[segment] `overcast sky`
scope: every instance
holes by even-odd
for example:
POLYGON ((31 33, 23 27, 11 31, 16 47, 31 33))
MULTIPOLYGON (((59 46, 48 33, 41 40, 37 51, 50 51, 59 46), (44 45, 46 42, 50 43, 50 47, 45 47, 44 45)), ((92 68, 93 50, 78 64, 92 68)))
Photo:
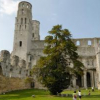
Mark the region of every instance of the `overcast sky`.
MULTIPOLYGON (((69 29, 69 30, 71 33, 73 38, 89 38, 100 37, 100 0, 25 0, 23 1, 27 1, 31 3, 33 7, 32 10, 33 15, 33 19, 40 21, 40 34, 42 41, 47 34, 48 36, 48 31, 55 25, 60 24, 65 28, 69 29)), ((11 52, 13 48, 14 26, 15 28, 15 19, 17 12, 17 7, 19 2, 23 0, 1 0, 0 1, 0 51, 3 50, 8 50, 11 52)))

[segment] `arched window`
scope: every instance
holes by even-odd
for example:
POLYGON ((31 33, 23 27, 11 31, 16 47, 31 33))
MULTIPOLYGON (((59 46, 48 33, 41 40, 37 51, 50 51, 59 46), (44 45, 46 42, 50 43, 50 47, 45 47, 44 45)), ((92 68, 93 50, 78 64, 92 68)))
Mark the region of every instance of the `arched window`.
POLYGON ((24 10, 22 8, 22 14, 24 14, 24 10))
POLYGON ((28 4, 27 7, 28 8, 29 8, 28 4))
POLYGON ((20 47, 22 47, 22 41, 20 41, 19 44, 20 47))
POLYGON ((88 45, 91 45, 92 43, 89 39, 88 41, 88 45))
POLYGON ((80 45, 80 41, 77 41, 76 44, 77 46, 80 45))
POLYGON ((27 22, 27 18, 25 18, 25 25, 27 22))
POLYGON ((22 7, 24 7, 24 4, 22 4, 22 7))
POLYGON ((21 24, 23 24, 23 18, 21 18, 21 24))

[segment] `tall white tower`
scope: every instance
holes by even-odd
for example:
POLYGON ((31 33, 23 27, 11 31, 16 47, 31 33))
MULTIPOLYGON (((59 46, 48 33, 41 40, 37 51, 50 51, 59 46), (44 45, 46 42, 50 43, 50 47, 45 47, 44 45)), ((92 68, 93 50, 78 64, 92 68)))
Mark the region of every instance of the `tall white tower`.
POLYGON ((13 50, 12 54, 15 55, 16 55, 25 60, 27 60, 27 55, 30 51, 31 46, 32 34, 33 36, 32 31, 32 6, 29 2, 23 1, 19 3, 18 8, 16 20, 15 25, 15 32, 14 37, 13 50))

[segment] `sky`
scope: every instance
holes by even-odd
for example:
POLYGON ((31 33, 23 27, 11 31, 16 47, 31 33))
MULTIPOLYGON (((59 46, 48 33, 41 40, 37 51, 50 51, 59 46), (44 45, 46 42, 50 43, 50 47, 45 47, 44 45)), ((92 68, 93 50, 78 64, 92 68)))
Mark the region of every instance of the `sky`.
MULTIPOLYGON (((72 36, 72 38, 91 38, 100 37, 100 0, 23 0, 29 2, 32 4, 32 9, 33 19, 36 20, 40 21, 40 36, 42 41, 48 34, 48 32, 54 25, 58 25, 58 24, 62 25, 63 29, 66 28, 71 32, 72 36)), ((17 14, 18 4, 20 1, 24 1, 22 0, 0 0, 0 51, 3 50, 7 50, 11 52, 13 49, 13 43, 15 24, 15 18, 17 14)))

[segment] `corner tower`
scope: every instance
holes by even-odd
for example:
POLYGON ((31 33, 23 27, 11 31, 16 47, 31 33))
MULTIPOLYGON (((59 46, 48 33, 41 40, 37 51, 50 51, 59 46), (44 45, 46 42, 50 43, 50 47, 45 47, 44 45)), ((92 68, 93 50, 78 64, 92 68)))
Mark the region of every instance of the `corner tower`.
POLYGON ((15 23, 15 30, 14 37, 13 50, 12 54, 15 55, 16 55, 25 60, 27 60, 27 55, 30 51, 31 46, 32 34, 32 6, 29 2, 23 1, 19 3, 18 8, 17 15, 15 23))

